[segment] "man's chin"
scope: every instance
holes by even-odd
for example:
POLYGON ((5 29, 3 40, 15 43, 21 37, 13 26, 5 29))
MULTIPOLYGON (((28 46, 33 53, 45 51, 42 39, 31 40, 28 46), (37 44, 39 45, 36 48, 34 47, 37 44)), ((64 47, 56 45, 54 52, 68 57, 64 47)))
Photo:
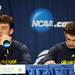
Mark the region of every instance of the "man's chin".
POLYGON ((67 47, 71 49, 74 49, 75 47, 72 45, 68 45, 67 43, 67 47))
POLYGON ((75 47, 68 47, 71 49, 75 49, 75 47))

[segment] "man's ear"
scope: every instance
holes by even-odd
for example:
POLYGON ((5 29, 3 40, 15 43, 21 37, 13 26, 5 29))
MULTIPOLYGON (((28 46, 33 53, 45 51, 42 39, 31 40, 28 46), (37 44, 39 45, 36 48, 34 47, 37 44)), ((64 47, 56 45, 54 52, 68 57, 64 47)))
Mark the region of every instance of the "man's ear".
POLYGON ((65 33, 64 31, 65 40, 67 36, 67 35, 66 31, 65 33))
POLYGON ((12 35, 14 31, 14 29, 11 29, 10 31, 10 35, 12 35))
POLYGON ((66 37, 66 32, 64 30, 64 34, 66 37))

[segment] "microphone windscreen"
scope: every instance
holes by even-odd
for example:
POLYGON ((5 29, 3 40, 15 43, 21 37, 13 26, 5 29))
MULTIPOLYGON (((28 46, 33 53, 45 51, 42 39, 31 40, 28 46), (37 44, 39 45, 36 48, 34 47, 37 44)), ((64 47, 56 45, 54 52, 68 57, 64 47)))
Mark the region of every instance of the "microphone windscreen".
POLYGON ((7 40, 6 39, 3 43, 3 47, 8 48, 10 47, 10 42, 7 40))

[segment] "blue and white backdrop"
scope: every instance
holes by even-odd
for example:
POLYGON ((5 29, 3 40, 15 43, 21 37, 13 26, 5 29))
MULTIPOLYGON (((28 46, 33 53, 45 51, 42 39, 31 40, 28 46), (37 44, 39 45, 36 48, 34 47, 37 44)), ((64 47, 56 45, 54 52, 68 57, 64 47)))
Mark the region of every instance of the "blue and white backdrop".
POLYGON ((75 0, 0 0, 0 14, 7 14, 14 17, 15 21, 14 23, 15 27, 15 29, 14 38, 24 43, 28 46, 30 54, 31 54, 33 62, 34 62, 38 54, 39 53, 44 50, 47 49, 48 49, 55 44, 65 40, 63 30, 63 28, 68 21, 74 21, 75 19, 75 0))

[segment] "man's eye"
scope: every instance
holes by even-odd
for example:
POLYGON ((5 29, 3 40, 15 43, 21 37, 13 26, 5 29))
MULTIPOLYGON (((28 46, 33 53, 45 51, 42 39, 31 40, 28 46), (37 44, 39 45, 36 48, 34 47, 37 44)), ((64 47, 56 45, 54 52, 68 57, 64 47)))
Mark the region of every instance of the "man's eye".
POLYGON ((69 40, 70 42, 70 39, 66 39, 69 40))
POLYGON ((74 39, 73 41, 75 41, 74 39))
POLYGON ((3 25, 2 30, 6 30, 8 28, 4 26, 3 25))

